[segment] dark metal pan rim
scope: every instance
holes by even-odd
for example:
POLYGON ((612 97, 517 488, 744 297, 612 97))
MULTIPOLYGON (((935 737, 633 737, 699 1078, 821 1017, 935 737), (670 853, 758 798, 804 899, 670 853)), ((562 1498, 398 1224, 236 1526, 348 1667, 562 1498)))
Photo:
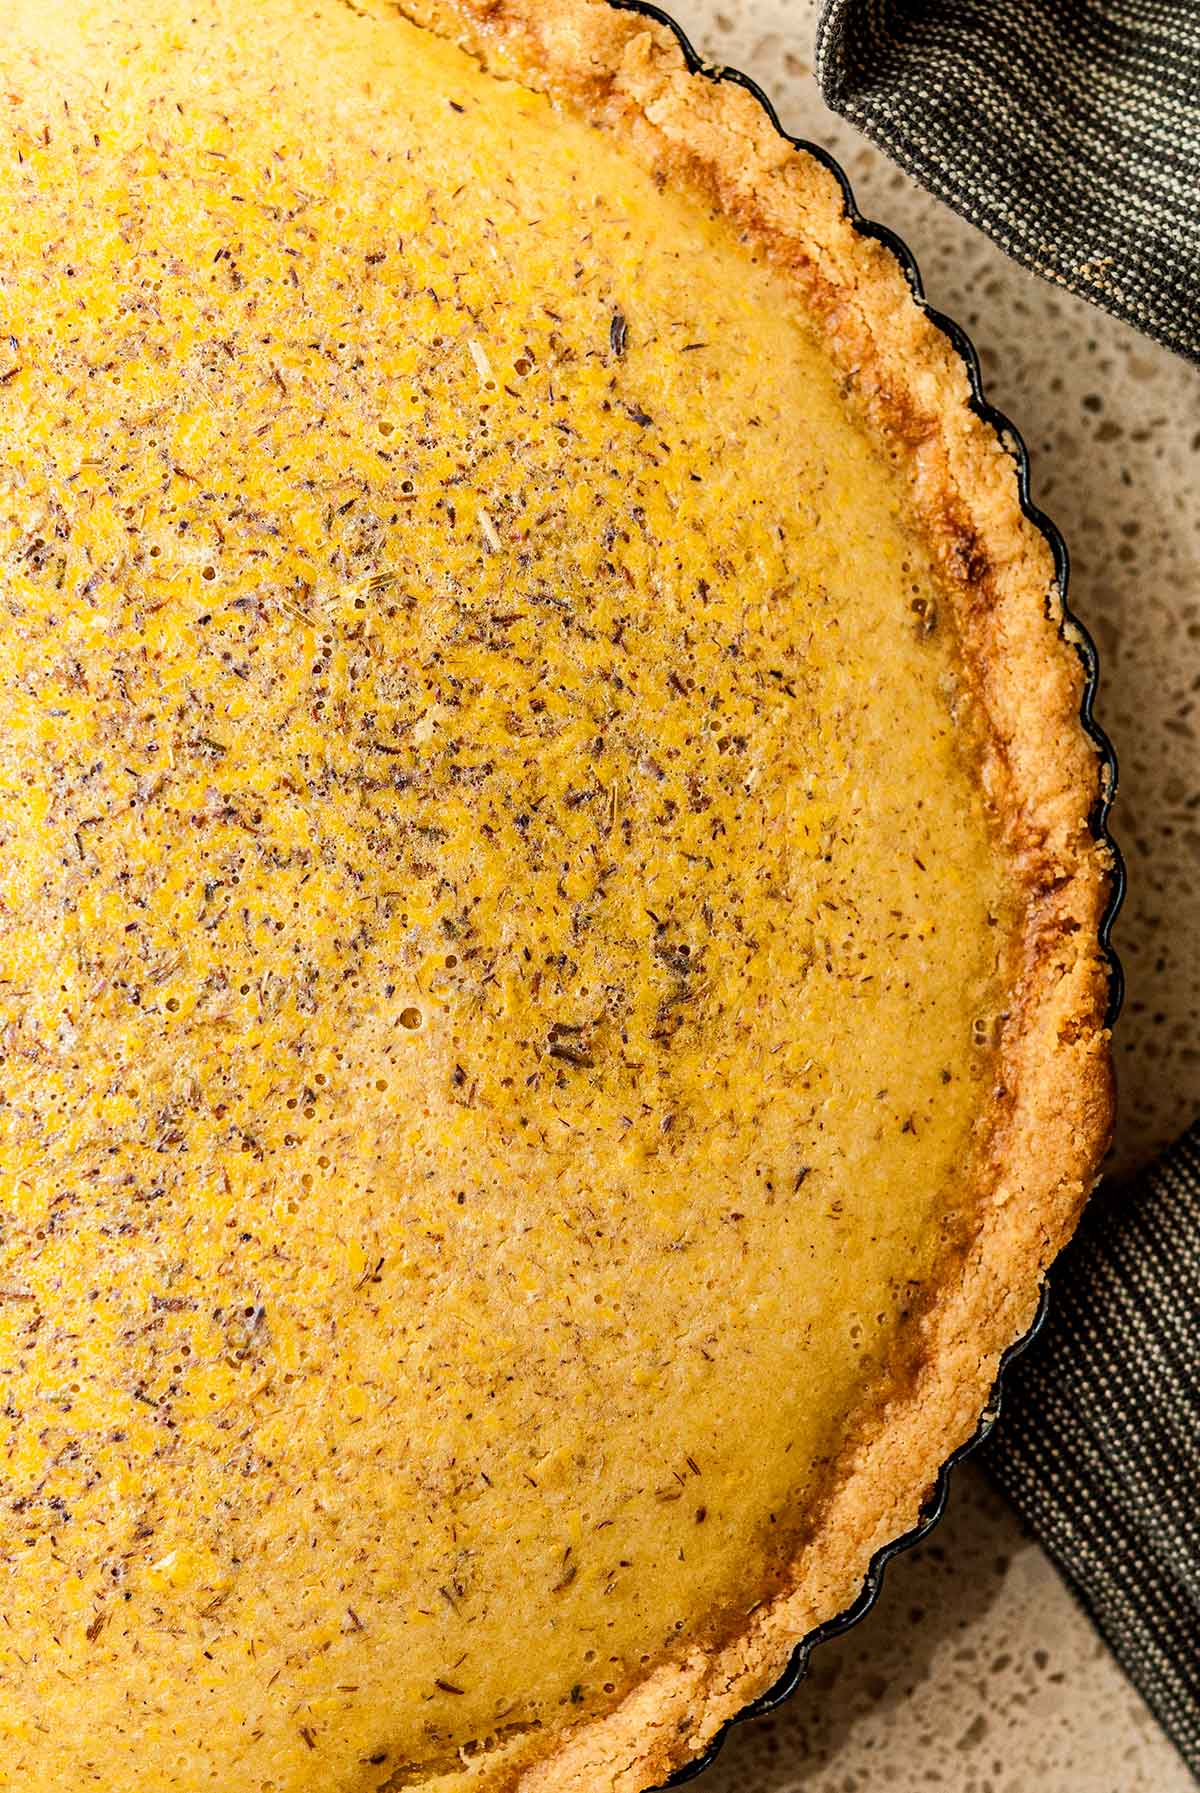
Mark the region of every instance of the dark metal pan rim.
MULTIPOLYGON (((1124 991, 1123 969, 1111 941, 1112 928, 1125 893, 1125 865, 1107 826, 1117 782, 1117 763, 1112 744, 1093 714, 1099 679, 1098 655, 1092 638, 1068 606, 1069 559, 1065 543, 1055 524, 1032 502, 1030 458, 1024 440, 1011 421, 985 398, 979 356, 963 327, 928 304, 916 259, 906 244, 886 226, 865 218, 858 208, 847 175, 835 158, 821 146, 785 132, 771 101, 754 80, 738 70, 707 64, 672 17, 649 0, 608 0, 617 9, 642 14, 668 29, 678 42, 689 71, 716 82, 730 82, 745 89, 763 109, 777 134, 792 146, 815 158, 834 176, 842 192, 847 217, 859 234, 884 244, 900 264, 916 303, 948 340, 966 368, 972 411, 994 430, 1015 461, 1021 510, 1047 541, 1054 561, 1056 589, 1061 602, 1064 634, 1079 654, 1086 675, 1080 710, 1081 724, 1096 748, 1101 770, 1100 795, 1089 821, 1094 838, 1107 849, 1111 864, 1109 896, 1098 934, 1108 969, 1107 1024, 1111 1026, 1120 1012, 1124 991)), ((813 1649, 853 1628, 872 1608, 880 1595, 886 1567, 894 1558, 922 1541, 945 1513, 951 1471, 986 1439, 998 1418, 1003 1380, 1009 1364, 1029 1346, 1045 1323, 1049 1303, 1048 1289, 1043 1286, 1035 1319, 1027 1332, 1003 1354, 993 1390, 974 1435, 944 1462, 916 1526, 874 1554, 856 1600, 844 1611, 798 1641, 782 1677, 722 1727, 703 1754, 676 1772, 666 1785, 672 1789, 696 1778, 714 1762, 731 1728, 772 1711, 791 1695, 805 1677, 813 1649)))

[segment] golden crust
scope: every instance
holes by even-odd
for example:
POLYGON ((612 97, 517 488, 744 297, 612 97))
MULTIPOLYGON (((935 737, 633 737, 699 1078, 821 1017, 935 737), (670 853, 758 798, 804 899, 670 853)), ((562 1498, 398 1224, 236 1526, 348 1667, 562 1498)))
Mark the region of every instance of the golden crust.
POLYGON ((760 104, 741 87, 689 74, 673 35, 651 20, 590 0, 403 0, 404 15, 460 42, 496 73, 516 73, 620 134, 636 155, 670 180, 696 186, 767 249, 826 333, 831 354, 874 433, 906 471, 915 513, 940 568, 967 669, 987 720, 984 775, 988 799, 1027 894, 1020 975, 999 1047, 995 1107, 974 1237, 938 1301, 921 1320, 918 1364, 863 1427, 817 1528, 779 1584, 733 1636, 662 1662, 606 1716, 583 1723, 536 1762, 499 1751, 478 1764, 474 1784, 533 1793, 639 1793, 702 1751, 723 1723, 777 1678, 797 1640, 853 1602, 875 1551, 912 1527, 942 1464, 974 1432, 992 1389, 1001 1355, 1031 1324, 1044 1271, 1073 1231, 1110 1136, 1114 1094, 1105 1017, 1108 973, 1098 937, 1109 889, 1110 857, 1089 826, 1102 777, 1095 749, 1079 723, 1084 671, 1065 634, 1049 545, 1020 509, 1014 461, 992 428, 973 412, 966 370, 948 341, 915 303, 896 258, 851 225, 834 175, 780 137, 760 104))

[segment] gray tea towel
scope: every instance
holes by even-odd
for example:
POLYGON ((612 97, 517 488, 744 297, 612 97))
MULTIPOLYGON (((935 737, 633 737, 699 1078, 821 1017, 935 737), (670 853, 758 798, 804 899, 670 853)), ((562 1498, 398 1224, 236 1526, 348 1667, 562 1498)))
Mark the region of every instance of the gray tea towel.
POLYGON ((1092 1200, 1079 1231, 1052 1273, 1049 1315, 1040 1336, 1004 1378, 1000 1419, 982 1453, 989 1472, 1037 1536, 1198 1778, 1200 1774, 1200 1128, 1199 1122, 1154 1166, 1125 1187, 1103 1188, 1092 1200))
POLYGON ((1200 362, 1200 0, 827 0, 817 32, 816 70, 827 104, 858 126, 910 174, 1032 270, 1096 303, 1183 355, 1200 362))

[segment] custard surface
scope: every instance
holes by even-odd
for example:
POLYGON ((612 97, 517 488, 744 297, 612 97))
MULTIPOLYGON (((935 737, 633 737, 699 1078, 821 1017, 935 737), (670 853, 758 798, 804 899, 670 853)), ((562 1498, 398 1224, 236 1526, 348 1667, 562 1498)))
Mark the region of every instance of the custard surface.
POLYGON ((0 1030, 0 1786, 364 1790, 450 1770, 490 1743, 601 1711, 662 1654, 746 1611, 814 1510, 829 1463, 896 1353, 942 1259, 990 1070, 986 1038, 1011 925, 1005 871, 982 809, 954 653, 895 472, 866 441, 783 281, 691 196, 660 189, 610 140, 404 21, 322 0, 149 0, 9 0, 0 32, 6 103, 0 183, 0 1030))

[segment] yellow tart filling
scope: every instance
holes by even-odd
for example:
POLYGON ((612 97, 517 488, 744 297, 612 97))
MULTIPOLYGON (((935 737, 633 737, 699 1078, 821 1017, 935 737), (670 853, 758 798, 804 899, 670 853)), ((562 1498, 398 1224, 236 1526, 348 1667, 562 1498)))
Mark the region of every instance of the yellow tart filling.
POLYGON ((657 184, 608 137, 388 11, 321 0, 9 0, 0 26, 5 140, 0 175, 0 1028, 0 1748, 14 1787, 343 1790, 415 1783, 605 1708, 653 1661, 745 1613, 817 1511, 828 1466, 887 1374, 955 1235, 1013 923, 1013 894, 980 797, 969 698, 896 472, 868 441, 782 278, 693 196, 657 184))

